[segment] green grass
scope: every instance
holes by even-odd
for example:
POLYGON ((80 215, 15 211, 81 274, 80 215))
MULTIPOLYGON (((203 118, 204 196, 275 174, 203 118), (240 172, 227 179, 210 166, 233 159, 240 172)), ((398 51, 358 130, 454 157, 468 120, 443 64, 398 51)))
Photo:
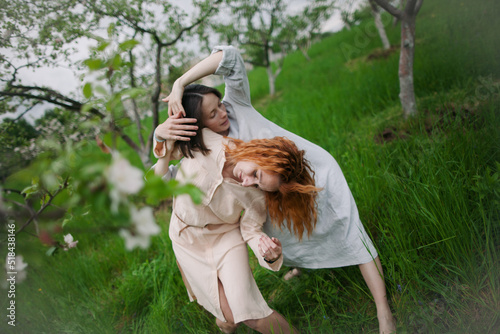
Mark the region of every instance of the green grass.
MULTIPOLYGON (((398 49, 386 58, 369 60, 369 55, 379 50, 381 44, 377 36, 368 36, 366 23, 350 31, 341 31, 314 45, 310 51, 311 61, 307 62, 300 53, 290 54, 277 81, 277 98, 267 98, 267 79, 263 70, 257 69, 249 74, 254 105, 268 118, 330 151, 343 170, 357 203, 362 219, 380 254, 384 268, 390 304, 397 319, 398 333, 497 333, 500 329, 500 268, 499 177, 500 44, 498 37, 500 4, 496 1, 442 1, 425 1, 417 20, 417 42, 415 60, 415 85, 420 116, 404 122, 398 99, 398 49), (383 142, 377 139, 385 129, 401 137, 383 142), (346 54, 346 47, 355 47, 356 51, 346 54), (363 46, 358 42, 364 35, 363 46)), ((70 225, 64 230, 79 236, 78 248, 49 257, 44 255, 44 246, 27 234, 19 236, 18 247, 29 264, 27 280, 17 286, 17 327, 6 330, 16 333, 217 333, 214 318, 195 303, 190 304, 175 262, 167 232, 168 207, 159 207, 156 215, 164 230, 147 251, 126 252, 121 239, 113 233, 82 233, 70 225)), ((305 333, 376 333, 378 329, 374 304, 358 269, 354 267, 305 271, 301 277, 289 283, 281 279, 287 268, 275 273, 260 269, 251 258, 257 282, 269 304, 305 333)), ((399 27, 387 26, 391 43, 399 46, 399 27)), ((99 221, 84 222, 98 231, 99 221)), ((0 331, 4 332, 6 322, 0 322, 0 331)), ((251 332, 243 326, 237 333, 251 332)))

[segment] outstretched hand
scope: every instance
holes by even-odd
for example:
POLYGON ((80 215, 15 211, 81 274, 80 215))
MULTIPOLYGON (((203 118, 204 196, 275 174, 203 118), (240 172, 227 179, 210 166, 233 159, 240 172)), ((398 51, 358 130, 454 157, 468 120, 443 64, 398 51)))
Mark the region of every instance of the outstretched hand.
POLYGON ((266 235, 262 235, 259 241, 259 251, 261 256, 266 260, 270 262, 274 262, 281 256, 282 252, 282 247, 281 243, 278 239, 274 237, 270 238, 266 235))

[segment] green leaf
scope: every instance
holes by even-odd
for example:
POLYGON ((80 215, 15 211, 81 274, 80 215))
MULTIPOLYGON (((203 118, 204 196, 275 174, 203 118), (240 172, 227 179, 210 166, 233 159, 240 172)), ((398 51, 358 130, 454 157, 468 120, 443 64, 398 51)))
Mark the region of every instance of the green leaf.
POLYGON ((113 69, 119 69, 121 67, 122 63, 122 58, 120 54, 115 55, 115 56, 112 61, 112 65, 113 69))
POLYGON ((38 184, 24 188, 21 193, 27 195, 24 197, 28 198, 32 195, 38 192, 39 190, 39 188, 38 184))
POLYGON ((202 201, 204 194, 201 190, 192 184, 186 184, 178 186, 175 190, 174 188, 174 196, 175 196, 183 194, 189 194, 192 200, 195 204, 200 204, 202 201))
POLYGON ((84 64, 92 71, 93 71, 101 69, 103 67, 103 63, 101 59, 92 59, 90 58, 86 60, 85 59, 84 64))
POLYGON ((97 46, 96 50, 99 51, 103 51, 109 46, 110 42, 104 41, 103 41, 97 46))
POLYGON ((108 93, 108 92, 102 85, 98 85, 95 87, 95 91, 102 95, 107 95, 108 93))
POLYGON ((56 252, 57 248, 58 247, 53 247, 49 248, 46 252, 46 254, 47 256, 51 256, 56 252))
POLYGON ((116 29, 115 30, 116 26, 115 23, 111 23, 108 27, 107 31, 108 35, 108 37, 111 37, 113 33, 114 33, 116 29))
POLYGON ((83 93, 86 99, 90 98, 92 95, 92 87, 91 83, 86 83, 83 88, 83 93))
POLYGON ((137 40, 133 39, 122 42, 122 43, 119 44, 119 49, 125 51, 131 50, 132 49, 137 45, 140 43, 137 40))
POLYGON ((74 219, 73 218, 72 216, 69 218, 67 218, 63 220, 62 225, 63 228, 74 219))

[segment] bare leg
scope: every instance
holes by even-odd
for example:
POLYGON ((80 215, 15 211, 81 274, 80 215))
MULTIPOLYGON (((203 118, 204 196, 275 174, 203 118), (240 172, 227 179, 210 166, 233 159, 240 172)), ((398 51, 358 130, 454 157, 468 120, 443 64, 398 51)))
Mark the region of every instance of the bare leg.
POLYGON ((216 324, 224 333, 228 334, 232 333, 237 329, 238 325, 234 323, 234 318, 231 310, 228 303, 223 286, 220 280, 218 280, 218 286, 220 303, 221 309, 227 322, 225 322, 216 318, 216 324))
POLYGON ((388 303, 382 268, 379 256, 377 256, 374 260, 368 263, 359 265, 360 270, 367 284, 370 291, 373 295, 377 310, 377 315, 379 323, 379 332, 382 334, 395 333, 396 331, 395 322, 388 303))
POLYGON ((291 333, 298 334, 299 332, 287 322, 285 318, 280 314, 274 311, 271 315, 265 318, 259 319, 253 319, 244 321, 245 324, 251 328, 261 333, 266 334, 274 334, 281 333, 286 334, 291 333))
MULTIPOLYGON (((275 311, 271 315, 265 318, 259 319, 252 319, 243 322, 251 328, 262 333, 276 334, 279 333, 298 333, 298 331, 289 325, 284 317, 275 311)), ((218 284, 220 303, 221 309, 227 322, 223 322, 221 319, 216 319, 216 324, 223 332, 228 334, 233 333, 239 325, 234 323, 234 318, 228 303, 223 286, 220 280, 218 280, 218 284)))

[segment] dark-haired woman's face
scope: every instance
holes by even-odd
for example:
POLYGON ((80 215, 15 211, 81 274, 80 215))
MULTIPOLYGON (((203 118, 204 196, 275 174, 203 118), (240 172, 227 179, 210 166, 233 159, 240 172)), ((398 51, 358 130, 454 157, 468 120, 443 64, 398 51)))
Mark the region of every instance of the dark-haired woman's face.
POLYGON ((219 134, 224 135, 228 135, 230 125, 225 106, 215 94, 212 93, 204 95, 201 106, 202 112, 202 121, 204 126, 219 134))

